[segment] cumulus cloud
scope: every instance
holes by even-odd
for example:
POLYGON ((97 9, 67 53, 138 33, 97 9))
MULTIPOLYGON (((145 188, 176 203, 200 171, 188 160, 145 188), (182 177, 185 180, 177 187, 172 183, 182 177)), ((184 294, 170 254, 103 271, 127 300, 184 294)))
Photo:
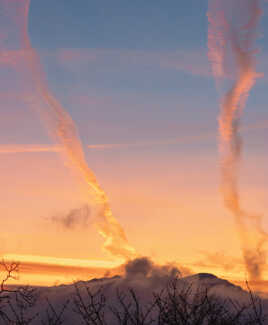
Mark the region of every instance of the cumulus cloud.
POLYGON ((228 272, 229 271, 239 270, 243 269, 243 262, 241 258, 237 258, 227 255, 223 252, 217 251, 219 252, 213 252, 199 251, 200 255, 201 255, 200 259, 196 262, 194 264, 199 267, 216 268, 220 268, 228 272))
POLYGON ((154 263, 149 259, 145 257, 141 257, 128 262, 125 266, 125 268, 124 279, 129 280, 135 278, 143 278, 147 280, 150 279, 159 279, 178 276, 181 274, 179 270, 176 266, 171 264, 162 266, 157 265, 154 263))

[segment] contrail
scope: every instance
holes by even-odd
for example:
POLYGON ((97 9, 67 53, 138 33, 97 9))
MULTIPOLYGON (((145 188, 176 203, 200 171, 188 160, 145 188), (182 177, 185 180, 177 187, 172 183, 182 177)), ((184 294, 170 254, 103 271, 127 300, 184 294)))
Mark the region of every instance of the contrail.
MULTIPOLYGON (((200 141, 212 140, 215 136, 215 132, 211 131, 209 132, 200 133, 199 135, 178 137, 168 139, 164 140, 154 141, 148 141, 133 143, 122 143, 90 144, 85 146, 90 150, 102 150, 123 149, 155 147, 170 145, 175 145, 193 143, 200 141)), ((57 153, 63 150, 62 146, 51 145, 31 144, 22 144, 18 145, 12 144, 13 145, 2 144, 0 147, 0 154, 6 154, 29 153, 57 153)), ((263 120, 258 122, 252 123, 245 126, 241 126, 240 130, 244 133, 254 130, 259 130, 268 129, 268 120, 263 120)))
POLYGON ((224 77, 226 67, 232 59, 234 67, 232 67, 234 83, 224 95, 221 102, 221 112, 219 118, 219 146, 221 157, 222 190, 225 206, 231 211, 234 216, 240 239, 245 265, 251 280, 261 279, 263 269, 265 262, 265 252, 263 247, 268 237, 261 227, 261 218, 252 216, 242 209, 240 201, 240 196, 238 186, 238 173, 242 150, 242 139, 239 133, 240 123, 240 118, 248 96, 251 89, 254 85, 258 76, 256 72, 254 50, 253 46, 256 38, 256 30, 261 14, 260 4, 258 0, 239 0, 235 1, 225 0, 209 0, 209 6, 208 17, 209 21, 208 38, 208 55, 216 81, 224 77), (248 223, 253 223, 253 227, 248 223), (242 22, 239 20, 242 16, 242 22))
POLYGON ((125 143, 103 144, 99 144, 87 145, 88 149, 96 149, 100 150, 105 149, 113 149, 144 148, 149 147, 171 145, 181 144, 193 142, 200 141, 213 138, 212 137, 213 132, 206 132, 204 133, 199 135, 183 136, 179 138, 172 138, 164 140, 152 141, 145 141, 133 143, 125 143))
POLYGON ((0 154, 7 154, 26 153, 30 153, 49 152, 58 152, 62 150, 61 147, 57 146, 51 146, 45 145, 47 146, 37 145, 0 145, 0 154))
MULTIPOLYGON (((122 143, 100 144, 95 144, 87 145, 88 149, 96 150, 111 149, 118 149, 139 148, 152 147, 157 146, 157 147, 161 146, 172 145, 182 144, 195 143, 199 141, 204 141, 214 139, 216 133, 212 131, 207 131, 209 132, 205 132, 195 135, 191 135, 179 137, 172 138, 160 141, 146 141, 134 143, 122 143)), ((240 128, 242 132, 246 133, 252 130, 262 130, 268 128, 268 120, 263 120, 258 122, 252 123, 240 128)), ((0 154, 1 152, 1 146, 0 148, 0 154)))
MULTIPOLYGON (((50 134, 59 144, 63 149, 63 154, 65 158, 80 175, 88 185, 88 194, 93 193, 99 210, 97 223, 98 231, 105 239, 104 248, 115 256, 126 259, 132 258, 135 254, 135 249, 129 245, 123 229, 112 213, 108 198, 106 194, 98 182, 94 174, 89 168, 86 162, 81 142, 74 122, 70 116, 53 96, 49 90, 44 77, 38 55, 31 45, 27 29, 30 0, 0 0, 1 8, 1 12, 7 16, 7 21, 12 22, 7 27, 17 29, 14 34, 14 30, 4 30, 9 38, 15 35, 18 37, 17 46, 22 50, 17 52, 23 55, 26 72, 29 74, 32 81, 34 92, 30 98, 27 98, 27 102, 38 112, 48 128, 50 134)), ((10 64, 16 63, 16 57, 14 57, 10 64)), ((5 46, 5 42, 0 45, 5 46)))

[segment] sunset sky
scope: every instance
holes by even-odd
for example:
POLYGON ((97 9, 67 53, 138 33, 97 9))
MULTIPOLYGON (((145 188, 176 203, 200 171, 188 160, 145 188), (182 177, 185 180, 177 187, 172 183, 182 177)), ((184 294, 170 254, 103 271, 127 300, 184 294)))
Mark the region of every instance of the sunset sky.
MULTIPOLYGON (((220 180, 218 142, 219 94, 216 88, 207 55, 207 35, 208 25, 206 0, 137 0, 133 1, 111 0, 33 0, 29 6, 28 31, 32 46, 40 57, 50 90, 75 122, 85 153, 88 165, 107 194, 114 214, 124 229, 129 242, 139 255, 151 257, 157 263, 175 263, 186 272, 208 272, 234 280, 243 280, 246 276, 236 229, 231 214, 224 206, 219 188, 220 180)), ((114 273, 123 261, 103 250, 103 240, 95 226, 96 214, 94 200, 87 197, 86 185, 77 175, 68 162, 62 158, 60 145, 52 139, 40 117, 20 95, 31 96, 32 87, 26 66, 19 62, 13 71, 1 56, 0 62, 0 172, 1 176, 0 199, 0 253, 6 260, 21 260, 20 283, 50 285, 114 273)), ((253 214, 263 215, 263 228, 268 229, 268 204, 267 195, 268 173, 267 139, 268 125, 267 99, 268 47, 268 2, 261 3, 263 11, 257 43, 259 49, 257 71, 263 74, 250 93, 242 121, 244 150, 240 174, 240 186, 242 205, 253 214)), ((17 25, 12 26, 14 33, 6 33, 11 40, 5 49, 1 39, 6 36, 5 20, 0 23, 0 38, 1 54, 6 50, 19 50, 19 41, 14 48, 17 25)), ((5 4, 8 0, 0 0, 0 9, 5 4)), ((268 266, 263 277, 268 281, 268 266)), ((15 13, 3 11, 7 16, 15 13)))

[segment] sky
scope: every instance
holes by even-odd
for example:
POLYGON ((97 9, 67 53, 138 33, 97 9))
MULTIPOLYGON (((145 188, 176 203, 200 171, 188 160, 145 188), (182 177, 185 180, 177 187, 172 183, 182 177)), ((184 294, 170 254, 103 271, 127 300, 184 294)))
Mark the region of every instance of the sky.
MULTIPOLYGON (((129 242, 140 255, 148 256, 158 263, 174 263, 193 272, 210 272, 232 279, 243 280, 246 276, 241 255, 240 244, 231 214, 225 209, 219 188, 220 182, 218 139, 219 94, 216 88, 207 55, 208 5, 206 0, 135 1, 83 0, 75 1, 33 0, 29 6, 28 31, 32 46, 40 57, 50 91, 74 120, 84 148, 86 160, 108 197, 113 213, 124 229, 129 242)), ((96 230, 94 202, 86 197, 85 185, 61 155, 59 146, 49 135, 37 112, 20 100, 19 91, 32 89, 27 78, 27 66, 22 74, 10 72, 4 65, 0 65, 3 72, 1 79, 0 160, 1 185, 0 255, 25 262, 24 270, 20 276, 21 282, 48 284, 70 282, 77 278, 105 274, 109 268, 118 267, 120 260, 103 250, 103 239, 96 230), (93 261, 104 261, 100 266, 93 261), (78 269, 72 269, 74 262, 78 269)), ((268 39, 265 34, 268 12, 267 3, 261 2, 263 10, 257 43, 260 51, 257 55, 257 70, 263 74, 250 93, 242 122, 242 132, 244 139, 244 150, 239 180, 243 205, 248 209, 264 216, 263 223, 267 230, 267 161, 266 144, 268 120, 266 105, 268 39)), ((0 0, 1 6, 7 0, 0 0)))

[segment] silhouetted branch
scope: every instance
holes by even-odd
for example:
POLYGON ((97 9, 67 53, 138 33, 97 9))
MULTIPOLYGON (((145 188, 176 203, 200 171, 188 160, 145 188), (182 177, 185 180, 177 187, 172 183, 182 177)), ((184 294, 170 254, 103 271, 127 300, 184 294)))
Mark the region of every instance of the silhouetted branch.
POLYGON ((87 297, 83 297, 81 290, 77 284, 75 284, 75 288, 76 292, 73 300, 74 306, 74 312, 78 314, 81 317, 85 324, 90 325, 92 324, 97 325, 106 325, 104 310, 106 306, 106 298, 102 292, 102 287, 95 292, 93 292, 86 286, 83 287, 87 297))
POLYGON ((13 279, 15 280, 18 279, 19 265, 20 265, 19 262, 7 262, 3 260, 0 262, 0 266, 5 274, 5 275, 1 282, 0 287, 0 299, 2 298, 3 300, 3 293, 10 293, 14 292, 14 290, 10 290, 5 287, 6 284, 8 280, 13 279))
POLYGON ((46 310, 46 320, 42 320, 42 325, 61 325, 64 323, 63 316, 63 315, 69 304, 70 300, 67 300, 63 305, 60 311, 58 313, 56 310, 49 300, 50 299, 46 299, 47 301, 48 307, 46 310))
POLYGON ((209 294, 207 288, 201 286, 197 289, 194 290, 191 285, 180 282, 181 287, 178 286, 179 280, 175 278, 167 287, 164 292, 155 295, 155 297, 159 311, 159 324, 164 325, 168 325, 172 324, 177 325, 191 325, 195 324, 214 325, 263 325, 266 318, 263 314, 262 304, 260 298, 255 297, 251 291, 249 291, 250 298, 251 298, 249 303, 240 305, 236 300, 225 299, 221 299, 215 296, 209 294))
POLYGON ((36 303, 38 295, 36 291, 32 288, 28 287, 17 287, 13 289, 10 289, 6 287, 8 280, 13 279, 18 279, 19 266, 19 262, 7 262, 3 260, 0 265, 3 270, 5 274, 1 282, 0 289, 0 317, 3 324, 29 325, 38 315, 38 313, 30 316, 29 313, 29 309, 33 307, 36 303))
MULTIPOLYGON (((110 302, 105 294, 105 288, 101 287, 94 291, 87 284, 74 284, 75 293, 71 297, 73 304, 73 309, 68 309, 70 300, 68 300, 57 310, 47 297, 47 308, 41 321, 39 313, 33 313, 31 308, 40 306, 39 311, 44 307, 37 305, 38 295, 37 291, 30 287, 18 287, 13 290, 6 287, 7 280, 17 278, 19 263, 13 262, 8 264, 3 261, 1 265, 5 273, 4 278, 1 283, 0 300, 0 325, 31 325, 35 324, 50 325, 58 325, 69 324, 68 319, 64 320, 63 315, 68 312, 73 312, 81 319, 76 321, 75 325, 83 324, 88 325, 264 325, 267 318, 264 313, 262 300, 252 292, 247 282, 248 294, 248 301, 242 303, 235 299, 223 298, 210 294, 210 290, 205 286, 195 286, 180 278, 174 278, 159 292, 153 294, 149 303, 145 301, 144 297, 139 297, 134 289, 116 290, 114 295, 109 294, 110 302)), ((243 302, 246 297, 244 292, 243 302)))
POLYGON ((126 294, 121 291, 117 290, 117 299, 116 304, 119 306, 110 306, 110 309, 120 325, 150 325, 155 323, 155 320, 153 316, 153 311, 156 306, 156 301, 153 302, 144 306, 140 298, 139 299, 134 290, 134 289, 129 288, 126 294))

